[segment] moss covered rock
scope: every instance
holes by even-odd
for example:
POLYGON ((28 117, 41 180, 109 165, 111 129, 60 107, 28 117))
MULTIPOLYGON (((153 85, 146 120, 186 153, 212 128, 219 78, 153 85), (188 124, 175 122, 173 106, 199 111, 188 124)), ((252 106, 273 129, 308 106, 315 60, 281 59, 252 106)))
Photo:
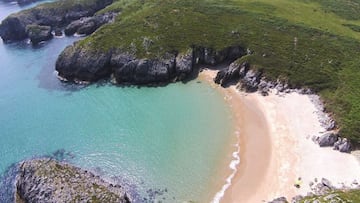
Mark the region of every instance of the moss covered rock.
POLYGON ((108 183, 97 176, 89 172, 65 163, 60 162, 50 159, 39 159, 35 160, 25 161, 19 164, 19 172, 16 178, 16 185, 15 202, 28 202, 45 203, 54 202, 58 203, 81 202, 110 202, 127 203, 131 201, 121 186, 108 183))

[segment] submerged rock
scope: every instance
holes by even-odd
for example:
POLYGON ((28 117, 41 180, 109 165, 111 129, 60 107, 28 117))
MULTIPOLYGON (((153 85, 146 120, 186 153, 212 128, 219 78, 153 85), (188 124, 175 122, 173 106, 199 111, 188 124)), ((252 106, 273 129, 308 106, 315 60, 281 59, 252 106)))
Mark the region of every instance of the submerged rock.
POLYGON ((31 202, 42 203, 55 202, 59 203, 64 202, 108 202, 129 203, 130 200, 123 188, 119 186, 108 183, 91 173, 65 163, 60 162, 50 159, 41 159, 37 160, 31 160, 20 163, 19 173, 16 178, 16 187, 15 202, 31 202))

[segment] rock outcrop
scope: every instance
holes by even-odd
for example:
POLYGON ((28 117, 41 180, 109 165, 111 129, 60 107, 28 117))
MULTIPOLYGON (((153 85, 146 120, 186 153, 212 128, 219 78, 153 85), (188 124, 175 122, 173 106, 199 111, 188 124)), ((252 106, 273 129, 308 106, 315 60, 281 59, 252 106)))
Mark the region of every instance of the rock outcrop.
MULTIPOLYGON (((12 14, 2 21, 0 25, 0 35, 5 43, 22 40, 30 37, 26 29, 28 25, 49 26, 53 30, 63 27, 80 18, 85 17, 93 16, 96 12, 111 4, 114 0, 96 0, 90 1, 86 3, 79 3, 68 0, 63 0, 58 2, 48 3, 42 4, 30 9, 21 11, 17 13, 12 14)), ((97 28, 98 28, 97 24, 92 26, 83 32, 89 33, 97 28)), ((99 19, 105 20, 108 18, 100 16, 99 19)))
POLYGON ((334 133, 327 133, 325 134, 320 137, 319 138, 318 143, 320 147, 326 147, 333 146, 338 139, 338 135, 334 133))
POLYGON ((56 63, 56 68, 60 77, 65 78, 70 81, 95 81, 113 75, 117 84, 132 84, 141 85, 160 84, 183 80, 189 76, 193 72, 195 64, 217 64, 227 60, 233 60, 243 55, 243 51, 241 47, 236 46, 227 48, 220 51, 215 51, 211 49, 201 47, 190 49, 184 53, 177 54, 169 53, 165 53, 162 57, 153 59, 139 58, 131 54, 117 50, 113 51, 95 51, 75 44, 66 48, 60 55, 56 63))
POLYGON ((236 61, 232 63, 225 69, 219 71, 214 79, 214 82, 224 87, 232 83, 236 83, 235 84, 239 82, 239 84, 238 88, 247 92, 254 92, 259 90, 262 94, 266 95, 269 90, 269 83, 264 80, 262 76, 262 72, 260 71, 251 70, 250 68, 250 64, 248 62, 244 62, 240 63, 236 61))
POLYGON ((99 79, 111 75, 111 68, 109 65, 112 56, 111 52, 105 53, 107 52, 95 51, 88 51, 85 49, 77 49, 73 46, 67 46, 64 51, 60 54, 56 63, 56 69, 59 73, 59 76, 71 81, 77 80, 84 81, 95 81, 99 79))
POLYGON ((327 133, 326 133, 321 136, 315 136, 313 137, 313 141, 318 144, 319 144, 320 147, 333 147, 334 150, 338 150, 338 151, 346 153, 350 153, 352 149, 352 145, 350 141, 349 140, 345 138, 341 138, 337 133, 329 132, 327 133))
POLYGON ((65 163, 63 163, 50 159, 40 159, 38 160, 31 160, 20 163, 19 173, 16 178, 15 202, 34 202, 38 203, 61 202, 111 202, 128 203, 131 201, 121 186, 108 183, 91 173, 65 163))
POLYGON ((105 13, 105 14, 89 17, 83 17, 70 23, 65 29, 64 31, 66 36, 67 35, 72 35, 76 33, 82 35, 88 35, 92 33, 96 30, 101 26, 112 21, 114 21, 113 20, 117 14, 115 13, 105 13))
POLYGON ((51 32, 51 27, 49 26, 31 25, 29 25, 26 27, 26 31, 29 38, 32 43, 33 44, 37 44, 41 42, 41 41, 45 41, 51 39, 53 36, 51 32))

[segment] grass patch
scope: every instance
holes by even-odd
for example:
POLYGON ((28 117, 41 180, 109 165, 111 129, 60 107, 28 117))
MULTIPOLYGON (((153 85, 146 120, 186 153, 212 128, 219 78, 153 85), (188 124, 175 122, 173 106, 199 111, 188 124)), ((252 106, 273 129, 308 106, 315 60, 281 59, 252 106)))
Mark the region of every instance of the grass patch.
POLYGON ((317 200, 320 203, 340 202, 347 203, 353 203, 360 202, 360 190, 351 190, 349 191, 337 191, 321 196, 313 196, 307 197, 300 201, 300 203, 304 203, 308 201, 312 202, 317 200), (332 196, 333 201, 332 201, 328 198, 330 197, 332 196))

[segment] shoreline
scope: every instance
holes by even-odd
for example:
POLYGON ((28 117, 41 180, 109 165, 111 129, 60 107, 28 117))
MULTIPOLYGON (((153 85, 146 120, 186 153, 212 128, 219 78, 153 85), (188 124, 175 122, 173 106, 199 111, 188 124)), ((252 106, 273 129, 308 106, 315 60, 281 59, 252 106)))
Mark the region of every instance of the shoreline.
POLYGON ((223 94, 225 101, 230 107, 233 114, 236 131, 241 133, 237 144, 240 146, 240 163, 237 167, 236 173, 220 202, 247 202, 252 203, 270 201, 275 198, 285 196, 288 200, 297 195, 305 195, 313 190, 309 185, 315 178, 320 179, 325 178, 331 181, 335 187, 350 186, 354 180, 360 181, 360 163, 355 156, 335 151, 330 148, 321 148, 311 140, 312 136, 321 134, 326 131, 319 120, 318 110, 309 95, 303 95, 298 93, 278 94, 273 91, 266 98, 257 93, 247 93, 238 91, 234 86, 223 88, 212 81, 217 71, 205 69, 199 75, 199 79, 207 82, 223 94), (294 187, 294 182, 298 177, 302 178, 302 184, 300 188, 294 187))

